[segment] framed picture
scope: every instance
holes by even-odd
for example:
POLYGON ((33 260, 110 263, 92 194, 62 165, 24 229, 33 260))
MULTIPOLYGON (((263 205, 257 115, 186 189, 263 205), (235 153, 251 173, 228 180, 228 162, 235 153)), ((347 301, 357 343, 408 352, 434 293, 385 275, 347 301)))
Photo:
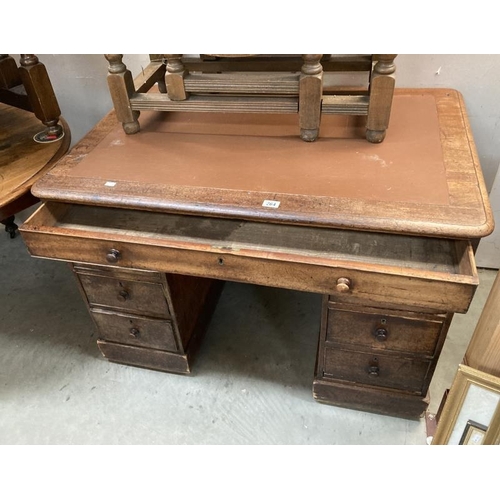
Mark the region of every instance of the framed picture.
POLYGON ((500 378, 491 375, 464 365, 459 365, 457 373, 447 397, 431 444, 481 445, 500 444, 500 378))
POLYGON ((460 440, 459 445, 482 445, 487 431, 487 427, 481 424, 471 420, 468 420, 464 431, 460 440))

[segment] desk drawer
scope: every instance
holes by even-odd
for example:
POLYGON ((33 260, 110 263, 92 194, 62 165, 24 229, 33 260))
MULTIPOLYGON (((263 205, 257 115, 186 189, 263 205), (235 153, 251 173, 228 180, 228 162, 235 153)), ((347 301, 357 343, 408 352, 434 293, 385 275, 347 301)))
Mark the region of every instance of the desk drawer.
POLYGON ((100 338, 104 340, 129 345, 133 345, 175 352, 179 351, 173 329, 172 322, 168 320, 151 319, 132 315, 119 314, 97 309, 91 309, 92 316, 99 329, 100 338))
POLYGON ((362 384, 402 390, 409 392, 421 393, 425 382, 430 363, 416 358, 398 357, 350 351, 338 349, 325 348, 324 371, 323 376, 327 378, 339 379, 362 384))
POLYGON ((223 280, 239 281, 330 295, 335 302, 386 307, 402 306, 437 312, 466 312, 478 283, 472 250, 469 242, 395 235, 190 216, 111 208, 46 203, 20 228, 31 255, 68 261, 207 277, 223 280))
POLYGON ((338 304, 329 303, 328 308, 326 335, 326 341, 344 345, 349 348, 370 349, 382 351, 411 353, 412 355, 432 357, 436 352, 443 329, 447 327, 447 317, 440 315, 426 315, 402 311, 370 309, 369 313, 359 310, 342 309, 338 304))
POLYGON ((134 312, 138 314, 163 318, 169 318, 170 314, 162 284, 141 282, 90 275, 77 273, 78 277, 87 297, 90 307, 100 306, 104 306, 128 312, 134 312))

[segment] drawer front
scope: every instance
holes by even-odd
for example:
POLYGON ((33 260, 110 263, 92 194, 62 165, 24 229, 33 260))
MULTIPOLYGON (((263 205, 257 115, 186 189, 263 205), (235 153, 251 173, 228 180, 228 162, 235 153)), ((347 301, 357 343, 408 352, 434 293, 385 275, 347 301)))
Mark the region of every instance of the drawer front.
POLYGON ((434 321, 417 319, 417 315, 396 316, 394 311, 382 310, 378 313, 368 314, 355 311, 348 311, 329 307, 328 313, 326 337, 327 341, 346 344, 353 348, 364 349, 384 350, 410 353, 415 355, 434 356, 439 339, 444 326, 445 318, 441 316, 436 316, 434 321))
POLYGON ((398 306, 415 307, 434 312, 467 312, 477 285, 477 277, 472 276, 470 280, 441 280, 437 277, 409 276, 341 267, 321 265, 304 262, 300 259, 294 261, 246 256, 210 250, 195 250, 126 242, 109 242, 85 238, 24 232, 24 236, 31 253, 35 256, 102 265, 107 265, 106 257, 111 248, 118 250, 120 257, 114 265, 121 268, 141 269, 251 283, 329 295, 331 301, 349 304, 371 305, 375 307, 393 307, 398 306))
POLYGON ((172 325, 172 322, 168 320, 159 320, 129 315, 118 314, 93 309, 91 312, 94 320, 98 326, 100 338, 104 340, 122 344, 139 346, 175 352, 179 351, 172 325))
POLYGON ((330 229, 200 217, 68 204, 49 203, 40 208, 20 229, 32 255, 94 265, 197 276, 300 290, 329 295, 336 302, 386 308, 402 306, 434 313, 467 311, 478 282, 471 245, 465 241, 446 242, 447 240, 345 231, 330 229))
POLYGON ((323 374, 326 378, 330 377, 336 379, 344 380, 362 384, 396 389, 421 393, 431 363, 419 359, 363 353, 338 349, 325 348, 324 369, 323 374))
POLYGON ((128 312, 133 312, 137 314, 165 318, 169 318, 170 314, 164 292, 164 288, 161 284, 119 279, 82 274, 78 274, 78 277, 87 297, 90 306, 104 306, 128 312))

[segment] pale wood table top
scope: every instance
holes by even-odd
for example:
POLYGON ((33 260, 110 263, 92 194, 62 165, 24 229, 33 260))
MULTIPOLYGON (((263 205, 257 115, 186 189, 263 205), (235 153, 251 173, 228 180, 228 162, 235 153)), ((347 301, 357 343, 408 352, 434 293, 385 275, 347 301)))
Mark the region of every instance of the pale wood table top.
POLYGON ((314 143, 302 142, 298 136, 298 117, 294 115, 261 115, 142 112, 141 132, 127 137, 111 112, 53 169, 35 184, 32 192, 41 199, 148 210, 267 221, 271 222, 456 238, 479 238, 493 231, 493 219, 481 170, 462 98, 458 92, 450 89, 399 89, 395 95, 390 126, 383 144, 371 144, 364 139, 364 117, 323 116, 319 140, 314 143), (262 207, 264 200, 280 201, 279 208, 262 207))
POLYGON ((30 192, 33 183, 45 173, 68 151, 70 143, 70 134, 69 129, 65 121, 61 119, 61 123, 65 130, 65 136, 58 141, 45 144, 36 143, 32 137, 46 127, 30 112, 0 103, 0 217, 10 215, 11 211, 10 207, 18 200, 30 192))

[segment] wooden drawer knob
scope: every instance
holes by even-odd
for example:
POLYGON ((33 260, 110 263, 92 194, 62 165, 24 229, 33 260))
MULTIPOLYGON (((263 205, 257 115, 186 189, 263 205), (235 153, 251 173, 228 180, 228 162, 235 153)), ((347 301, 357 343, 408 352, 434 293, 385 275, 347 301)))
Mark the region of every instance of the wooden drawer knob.
POLYGON ((378 377, 380 373, 380 371, 378 363, 378 358, 373 358, 368 369, 368 373, 370 377, 378 377))
POLYGON ((121 290, 118 295, 117 298, 120 302, 124 302, 130 298, 129 293, 125 290, 121 290))
POLYGON ((107 262, 112 263, 116 263, 121 257, 121 252, 115 249, 110 249, 106 256, 106 258, 107 262))
POLYGON ((387 340, 388 334, 388 330, 384 328, 378 328, 374 331, 374 335, 377 340, 382 342, 386 340, 387 340))
POLYGON ((138 338, 140 334, 140 331, 136 328, 132 328, 128 331, 130 332, 130 336, 134 338, 138 338))
POLYGON ((341 293, 345 293, 349 291, 351 286, 351 282, 350 279, 341 277, 337 281, 336 287, 337 291, 341 293))

